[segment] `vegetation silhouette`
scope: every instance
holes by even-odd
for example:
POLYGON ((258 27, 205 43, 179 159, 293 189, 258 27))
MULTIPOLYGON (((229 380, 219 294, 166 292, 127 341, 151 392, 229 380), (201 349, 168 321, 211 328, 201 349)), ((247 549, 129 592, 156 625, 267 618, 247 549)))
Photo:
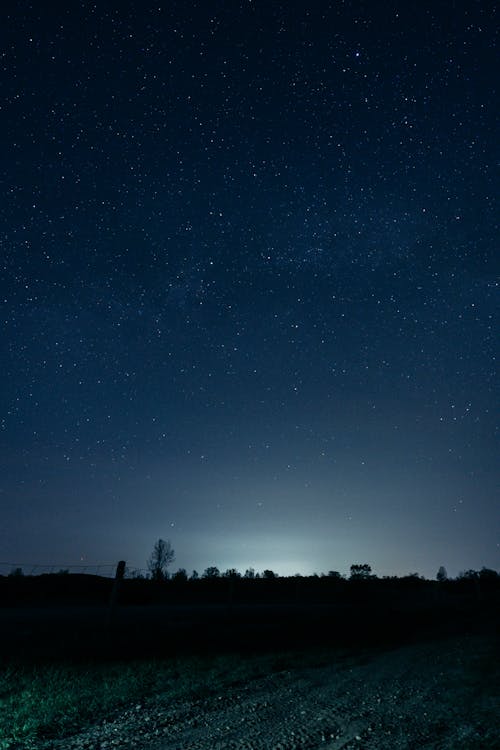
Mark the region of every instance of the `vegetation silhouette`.
POLYGON ((175 559, 174 551, 171 545, 170 541, 166 541, 160 538, 155 544, 148 562, 148 566, 151 576, 154 581, 164 581, 168 576, 168 567, 175 559))
POLYGON ((218 578, 220 577, 220 573, 219 569, 215 566, 209 566, 211 567, 207 567, 203 573, 202 577, 205 579, 213 579, 218 578))
POLYGON ((188 575, 186 569, 182 568, 180 568, 177 572, 172 575, 172 581, 179 583, 185 583, 188 579, 188 575))
POLYGON ((440 566, 437 572, 436 576, 436 580, 439 582, 443 582, 447 580, 448 579, 448 575, 445 567, 444 566, 440 566))
POLYGON ((350 578, 354 580, 366 580, 370 578, 372 574, 372 570, 370 564, 352 564, 350 567, 350 578))
POLYGON ((157 545, 158 555, 148 577, 125 576, 120 589, 111 632, 105 616, 114 581, 103 576, 78 573, 0 576, 0 607, 5 611, 0 620, 0 654, 42 654, 48 659, 60 658, 61 654, 78 659, 124 659, 180 653, 235 650, 252 652, 324 645, 367 647, 374 644, 390 645, 452 633, 471 633, 482 628, 494 629, 498 625, 500 601, 500 574, 489 569, 463 571, 455 579, 429 580, 415 573, 404 576, 376 576, 367 563, 353 563, 347 576, 331 570, 327 574, 280 576, 270 570, 259 572, 249 568, 243 575, 232 567, 223 573, 215 566, 207 567, 201 577, 182 568, 167 576, 166 563, 172 561, 172 546, 157 545))

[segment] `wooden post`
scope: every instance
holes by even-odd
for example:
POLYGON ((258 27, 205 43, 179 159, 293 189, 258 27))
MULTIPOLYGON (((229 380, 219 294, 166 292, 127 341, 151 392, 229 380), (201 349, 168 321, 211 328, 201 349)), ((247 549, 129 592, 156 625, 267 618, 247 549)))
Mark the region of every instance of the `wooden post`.
POLYGON ((111 594, 109 602, 108 619, 108 624, 111 626, 116 606, 118 599, 119 590, 121 586, 121 583, 124 577, 126 562, 122 560, 118 562, 117 566, 111 594))

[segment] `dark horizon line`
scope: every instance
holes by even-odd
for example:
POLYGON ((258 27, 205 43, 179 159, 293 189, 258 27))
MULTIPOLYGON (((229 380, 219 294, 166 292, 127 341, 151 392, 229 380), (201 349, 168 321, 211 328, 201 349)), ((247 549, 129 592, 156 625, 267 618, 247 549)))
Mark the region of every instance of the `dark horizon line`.
MULTIPOLYGON (((368 569, 355 571, 351 569, 361 564, 353 564, 350 571, 345 573, 335 570, 308 573, 280 574, 269 568, 264 568, 261 572, 250 567, 246 569, 244 573, 234 567, 221 570, 216 566, 209 566, 200 573, 194 568, 190 575, 184 567, 172 572, 167 570, 162 573, 162 580, 167 581, 173 581, 180 572, 179 579, 183 581, 211 580, 224 579, 260 580, 264 579, 327 578, 341 579, 347 581, 354 579, 376 580, 395 579, 401 580, 411 578, 423 581, 435 581, 442 567, 444 571, 444 580, 458 580, 469 577, 478 576, 484 572, 500 576, 500 571, 483 565, 480 569, 470 568, 462 570, 455 576, 449 576, 444 566, 440 567, 433 578, 428 578, 416 571, 402 574, 387 574, 380 576, 368 569), (207 571, 213 571, 212 575, 206 575, 207 571), (252 575, 245 574, 252 570, 252 575)), ((105 563, 98 565, 45 565, 15 564, 7 563, 11 568, 10 572, 0 573, 0 578, 19 577, 38 577, 44 575, 85 575, 104 578, 114 578, 117 565, 113 563, 105 563), (108 575, 99 573, 98 568, 112 568, 112 572, 108 575), (31 568, 31 572, 25 572, 24 568, 31 568), (33 572, 38 568, 46 568, 38 572, 33 572), (87 571, 94 568, 95 572, 87 571)), ((125 569, 125 579, 130 580, 154 580, 154 575, 150 569, 131 567, 125 569)))

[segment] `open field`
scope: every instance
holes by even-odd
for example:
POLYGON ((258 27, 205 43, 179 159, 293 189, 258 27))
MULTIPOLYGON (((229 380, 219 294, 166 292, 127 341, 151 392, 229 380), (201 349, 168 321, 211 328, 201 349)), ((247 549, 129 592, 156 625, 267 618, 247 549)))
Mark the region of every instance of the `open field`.
MULTIPOLYGON (((492 640, 482 637, 454 637, 449 639, 404 646, 390 650, 309 656, 313 665, 300 664, 297 656, 283 656, 281 667, 277 661, 268 662, 268 674, 253 676, 247 673, 251 665, 233 656, 218 675, 222 662, 206 674, 212 678, 200 683, 189 693, 174 697, 168 690, 140 701, 117 713, 107 721, 66 739, 39 744, 45 750, 76 750, 80 748, 133 747, 142 750, 296 750, 314 749, 343 750, 358 748, 366 750, 481 750, 498 748, 498 674, 495 670, 492 640)), ((257 661, 252 668, 265 669, 266 663, 257 661)))
POLYGON ((118 607, 110 623, 106 605, 72 606, 5 607, 0 610, 0 750, 99 749, 115 747, 162 750, 228 749, 301 750, 307 748, 386 750, 427 748, 431 750, 498 748, 495 711, 500 703, 498 683, 497 603, 436 602, 388 608, 360 602, 331 605, 162 605, 118 607))

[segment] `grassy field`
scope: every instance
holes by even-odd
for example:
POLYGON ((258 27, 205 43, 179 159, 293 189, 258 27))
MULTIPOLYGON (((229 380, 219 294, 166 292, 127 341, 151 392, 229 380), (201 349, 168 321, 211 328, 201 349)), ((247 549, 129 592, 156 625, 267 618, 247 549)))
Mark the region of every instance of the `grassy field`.
POLYGON ((326 664, 333 659, 359 661, 365 651, 372 653, 379 648, 394 648, 398 643, 422 641, 429 636, 472 630, 472 623, 492 629, 497 621, 496 608, 477 610, 442 611, 437 607, 400 613, 375 611, 370 606, 365 610, 312 608, 134 607, 120 609, 112 628, 105 627, 106 608, 74 607, 3 608, 0 619, 0 750, 25 750, 42 748, 44 741, 66 737, 137 704, 147 705, 149 701, 209 696, 230 686, 281 670, 326 664))
POLYGON ((76 664, 68 662, 55 665, 40 664, 36 666, 20 663, 4 667, 0 672, 0 750, 36 747, 45 739, 61 738, 93 724, 132 704, 160 697, 166 701, 177 698, 209 695, 227 686, 294 666, 321 664, 332 654, 323 650, 305 652, 285 652, 278 654, 239 655, 235 654, 172 657, 159 660, 145 659, 129 662, 76 664))

